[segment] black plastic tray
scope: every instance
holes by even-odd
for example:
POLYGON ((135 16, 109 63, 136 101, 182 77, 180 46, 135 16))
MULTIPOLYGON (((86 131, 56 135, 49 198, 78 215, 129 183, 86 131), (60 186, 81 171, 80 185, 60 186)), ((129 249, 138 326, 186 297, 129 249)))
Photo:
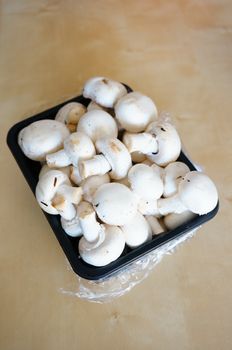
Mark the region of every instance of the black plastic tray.
MULTIPOLYGON (((215 216, 219 207, 217 203, 217 207, 209 213, 205 215, 199 216, 171 231, 168 231, 153 238, 152 241, 146 243, 133 250, 127 247, 125 249, 120 257, 115 261, 103 267, 95 267, 86 263, 80 258, 78 250, 78 244, 79 238, 74 238, 67 235, 61 227, 59 215, 51 215, 43 212, 47 219, 75 273, 86 279, 97 280, 103 277, 109 276, 114 272, 122 268, 149 252, 171 240, 199 226, 211 219, 215 216)), ((60 108, 67 103, 74 101, 82 103, 87 106, 90 101, 82 96, 78 96, 54 107, 22 121, 14 125, 9 131, 7 137, 7 143, 27 182, 34 194, 38 179, 38 175, 41 168, 40 163, 29 159, 24 155, 19 146, 17 141, 18 133, 25 127, 35 121, 46 119, 53 119, 60 108)), ((197 170, 194 166, 182 151, 178 160, 179 160, 187 164, 191 170, 197 170)))

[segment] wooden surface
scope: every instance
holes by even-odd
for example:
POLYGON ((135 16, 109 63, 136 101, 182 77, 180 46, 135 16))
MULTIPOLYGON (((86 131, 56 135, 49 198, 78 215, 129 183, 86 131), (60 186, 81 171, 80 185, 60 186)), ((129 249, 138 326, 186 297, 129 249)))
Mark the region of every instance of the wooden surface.
POLYGON ((109 1, 2 0, 1 4, 0 57, 0 168, 1 187, 0 208, 1 235, 0 254, 1 263, 0 312, 0 348, 6 350, 73 349, 166 349, 190 350, 207 349, 232 349, 232 325, 232 236, 231 232, 232 174, 231 102, 232 80, 232 25, 231 20, 232 4, 230 0, 154 1, 113 0, 109 1), (65 288, 74 277, 67 271, 65 258, 57 242, 5 143, 7 131, 14 123, 79 93, 83 82, 92 75, 103 75, 122 81, 153 98, 160 110, 171 111, 183 141, 194 161, 199 163, 217 184, 221 202, 220 212, 216 218, 201 229, 195 238, 182 246, 173 254, 165 258, 145 281, 125 296, 111 303, 102 305, 90 303, 59 293, 59 287, 65 288))

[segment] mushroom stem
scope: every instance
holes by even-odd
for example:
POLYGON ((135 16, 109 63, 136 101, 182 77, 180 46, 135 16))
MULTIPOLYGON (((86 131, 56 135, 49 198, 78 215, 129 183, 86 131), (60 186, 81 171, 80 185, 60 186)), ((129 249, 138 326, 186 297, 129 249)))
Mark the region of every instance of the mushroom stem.
POLYGON ((80 162, 79 166, 79 170, 82 178, 86 178, 90 176, 97 175, 103 175, 110 171, 111 170, 111 166, 107 160, 103 155, 97 155, 92 158, 93 159, 88 160, 84 160, 80 162))
POLYGON ((81 200, 83 192, 81 187, 73 187, 69 185, 64 184, 60 186, 59 187, 56 193, 57 196, 61 195, 69 202, 74 204, 78 204, 81 200))
POLYGON ((48 153, 46 157, 47 165, 51 168, 57 167, 55 168, 63 167, 67 166, 71 164, 71 161, 64 149, 61 150, 54 153, 49 154, 48 153))
POLYGON ((82 178, 79 171, 79 167, 71 166, 70 169, 70 178, 73 183, 77 185, 80 185, 83 179, 82 178))
POLYGON ((96 220, 96 215, 95 211, 90 203, 84 201, 82 202, 81 202, 77 209, 77 211, 80 223, 81 229, 82 227, 83 234, 85 238, 88 242, 92 242, 97 241, 103 230, 103 228, 101 224, 96 220))
POLYGON ((52 205, 58 212, 61 216, 62 217, 67 220, 71 220, 75 217, 76 213, 76 209, 74 205, 66 200, 63 195, 57 195, 53 198, 52 203, 52 205))
POLYGON ((160 198, 158 201, 158 210, 160 214, 164 216, 170 214, 170 213, 174 213, 179 214, 187 210, 187 209, 181 201, 178 194, 176 194, 171 197, 165 198, 160 198))
POLYGON ((163 232, 165 232, 165 231, 160 223, 156 217, 149 215, 147 216, 145 216, 145 218, 147 221, 152 231, 152 236, 157 235, 163 232))
POLYGON ((126 132, 123 137, 123 141, 130 153, 138 151, 139 152, 144 153, 142 154, 157 153, 158 151, 158 145, 156 140, 154 136, 148 133, 138 133, 138 134, 126 132))

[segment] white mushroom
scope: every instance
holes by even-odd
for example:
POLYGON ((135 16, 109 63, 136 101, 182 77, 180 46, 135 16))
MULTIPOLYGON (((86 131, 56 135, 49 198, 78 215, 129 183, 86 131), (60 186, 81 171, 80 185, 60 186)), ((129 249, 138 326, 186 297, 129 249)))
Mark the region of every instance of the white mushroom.
POLYGON ((130 153, 137 151, 144 153, 148 158, 150 160, 161 166, 165 166, 169 163, 175 161, 179 156, 181 149, 181 142, 178 134, 174 126, 167 122, 156 121, 149 124, 147 128, 145 133, 136 134, 130 133, 125 133, 123 137, 123 141, 130 153))
POLYGON ((66 220, 65 218, 61 217, 61 225, 63 229, 66 233, 67 234, 72 237, 80 237, 82 234, 82 227, 81 229, 79 218, 77 214, 76 214, 74 218, 70 220, 66 220))
POLYGON ((187 174, 190 170, 188 166, 185 163, 181 162, 174 162, 167 165, 164 170, 163 180, 164 182, 164 190, 163 195, 164 197, 168 197, 176 193, 177 191, 178 185, 182 177, 187 174))
POLYGON ((79 187, 72 187, 69 180, 68 176, 62 172, 58 170, 51 170, 44 174, 39 180, 37 184, 35 194, 36 194, 36 198, 41 208, 48 213, 55 215, 59 214, 66 219, 70 220, 74 218, 76 213, 76 209, 74 205, 79 203, 81 199, 82 193, 82 189, 79 187))
POLYGON ((64 167, 72 164, 77 167, 80 159, 88 159, 92 158, 95 154, 95 148, 93 143, 88 136, 81 132, 75 132, 70 135, 64 142, 64 149, 46 156, 46 160, 49 167, 53 168, 54 167, 64 167))
POLYGON ((47 119, 49 120, 42 120, 34 122, 24 128, 19 132, 18 139, 18 143, 21 149, 25 155, 29 158, 33 160, 40 161, 44 161, 47 154, 54 152, 62 148, 64 140, 70 135, 69 131, 67 127, 62 123, 58 121, 47 119))
POLYGON ((85 83, 83 91, 83 96, 87 98, 89 98, 98 104, 104 107, 112 108, 118 100, 120 97, 124 96, 127 92, 127 91, 124 85, 116 81, 112 80, 102 77, 95 77, 90 79, 85 83))
POLYGON ((151 230, 152 230, 152 234, 153 236, 158 235, 161 233, 165 232, 165 230, 163 226, 161 224, 159 220, 155 217, 151 215, 147 215, 149 216, 145 216, 145 218, 150 226, 151 230))
POLYGON ((81 161, 79 166, 80 174, 84 178, 94 175, 102 175, 108 172, 112 179, 118 179, 126 177, 128 171, 132 165, 131 157, 127 149, 123 143, 119 140, 115 138, 110 138, 104 139, 97 140, 96 145, 96 150, 100 153, 91 159, 81 161))
POLYGON ((157 172, 151 167, 147 165, 143 164, 137 164, 133 166, 132 166, 128 173, 128 180, 131 186, 132 191, 137 194, 139 198, 152 199, 157 199, 161 197, 163 193, 163 182, 161 178, 157 172))
POLYGON ((152 235, 151 229, 149 225, 143 216, 143 215, 138 212, 136 214, 130 222, 120 227, 125 237, 126 244, 131 248, 135 248, 148 241, 151 239, 152 235))
POLYGON ((108 113, 104 111, 96 110, 92 110, 92 111, 85 113, 80 119, 78 124, 77 131, 83 132, 84 133, 91 138, 91 140, 95 143, 98 139, 105 138, 116 138, 118 134, 118 130, 117 125, 113 117, 108 113))
POLYGON ((153 101, 148 97, 138 92, 131 92, 126 95, 119 99, 119 100, 115 106, 115 117, 120 123, 124 129, 130 132, 140 132, 145 130, 149 123, 157 119, 157 109, 153 101))
POLYGON ((130 184, 131 189, 137 196, 139 200, 138 209, 143 215, 158 215, 157 204, 157 199, 160 198, 163 192, 163 182, 159 174, 154 168, 144 164, 136 164, 129 170, 128 175, 128 180, 130 184))
POLYGON ((91 176, 85 179, 81 182, 81 186, 83 191, 83 196, 84 200, 90 202, 90 204, 93 200, 93 196, 96 191, 99 187, 105 183, 109 183, 110 182, 110 178, 108 174, 103 174, 105 175, 97 175, 91 176))
POLYGON ((96 217, 96 213, 93 207, 89 202, 83 201, 78 205, 77 209, 77 213, 82 231, 83 234, 86 240, 91 243, 99 244, 99 239, 104 239, 104 226, 97 221, 96 217))
POLYGON ((87 109, 86 108, 83 104, 76 102, 70 102, 61 107, 56 115, 55 119, 65 124, 71 132, 75 132, 76 128, 81 116, 85 113, 87 109))
POLYGON ((82 259, 87 263, 91 265, 99 267, 107 265, 112 262, 119 258, 123 251, 125 246, 125 239, 121 229, 115 226, 104 225, 105 230, 104 233, 104 239, 99 244, 89 243, 83 236, 79 242, 79 252, 82 259))
POLYGON ((197 216, 196 215, 190 211, 187 210, 179 214, 173 213, 169 214, 164 217, 164 223, 167 228, 167 229, 172 230, 183 224, 188 222, 197 216))
POLYGON ((148 159, 152 161, 161 166, 164 166, 171 162, 175 161, 179 157, 181 149, 181 143, 180 138, 174 126, 168 122, 161 122, 157 121, 150 124, 146 130, 147 133, 151 133, 155 138, 157 142, 158 146, 158 150, 154 152, 156 154, 151 153, 147 154, 148 159))
POLYGON ((179 183, 178 188, 178 192, 172 196, 167 198, 162 198, 158 200, 158 208, 161 215, 166 215, 170 213, 175 213, 179 214, 187 210, 200 215, 206 214, 212 210, 216 207, 218 201, 218 197, 217 190, 214 184, 210 178, 204 174, 200 172, 195 171, 191 171, 184 176, 179 183))
POLYGON ((99 218, 105 223, 111 225, 116 225, 120 226, 130 222, 135 215, 137 211, 137 199, 130 189, 124 185, 117 183, 110 183, 101 185, 95 193, 93 197, 93 204, 99 218))

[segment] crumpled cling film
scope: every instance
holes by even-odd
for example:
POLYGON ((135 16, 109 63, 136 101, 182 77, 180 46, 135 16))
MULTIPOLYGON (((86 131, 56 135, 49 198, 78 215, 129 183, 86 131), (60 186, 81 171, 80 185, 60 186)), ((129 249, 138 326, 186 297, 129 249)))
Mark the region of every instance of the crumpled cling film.
MULTIPOLYGON (((193 236, 200 227, 197 228, 182 235, 170 241, 148 253, 139 259, 131 263, 108 277, 102 278, 97 281, 87 280, 76 275, 74 275, 73 281, 65 288, 60 288, 61 292, 67 295, 75 296, 92 302, 102 303, 109 302, 127 293, 135 286, 143 281, 150 273, 153 269, 162 259, 165 255, 173 253, 178 246, 186 241, 193 236)), ((162 112, 159 117, 160 122, 166 121, 171 123, 174 125, 172 116, 167 112, 162 112)), ((182 143, 182 150, 191 162, 191 159, 182 143)), ((195 167, 198 171, 202 171, 202 167, 199 165, 192 161, 195 167)), ((70 273, 73 273, 72 268, 67 261, 67 267, 70 273)))
MULTIPOLYGON (((127 293, 135 286, 143 281, 150 273, 153 269, 162 259, 166 254, 170 254, 182 243, 186 241, 194 235, 199 228, 199 227, 174 239, 157 248, 153 251, 147 254, 108 277, 102 278, 97 281, 87 280, 76 275, 75 275, 73 280, 67 288, 59 288, 61 292, 67 295, 75 296, 92 302, 102 303, 109 302, 127 293)), ((72 269, 68 263, 68 269, 72 274, 72 269)))

